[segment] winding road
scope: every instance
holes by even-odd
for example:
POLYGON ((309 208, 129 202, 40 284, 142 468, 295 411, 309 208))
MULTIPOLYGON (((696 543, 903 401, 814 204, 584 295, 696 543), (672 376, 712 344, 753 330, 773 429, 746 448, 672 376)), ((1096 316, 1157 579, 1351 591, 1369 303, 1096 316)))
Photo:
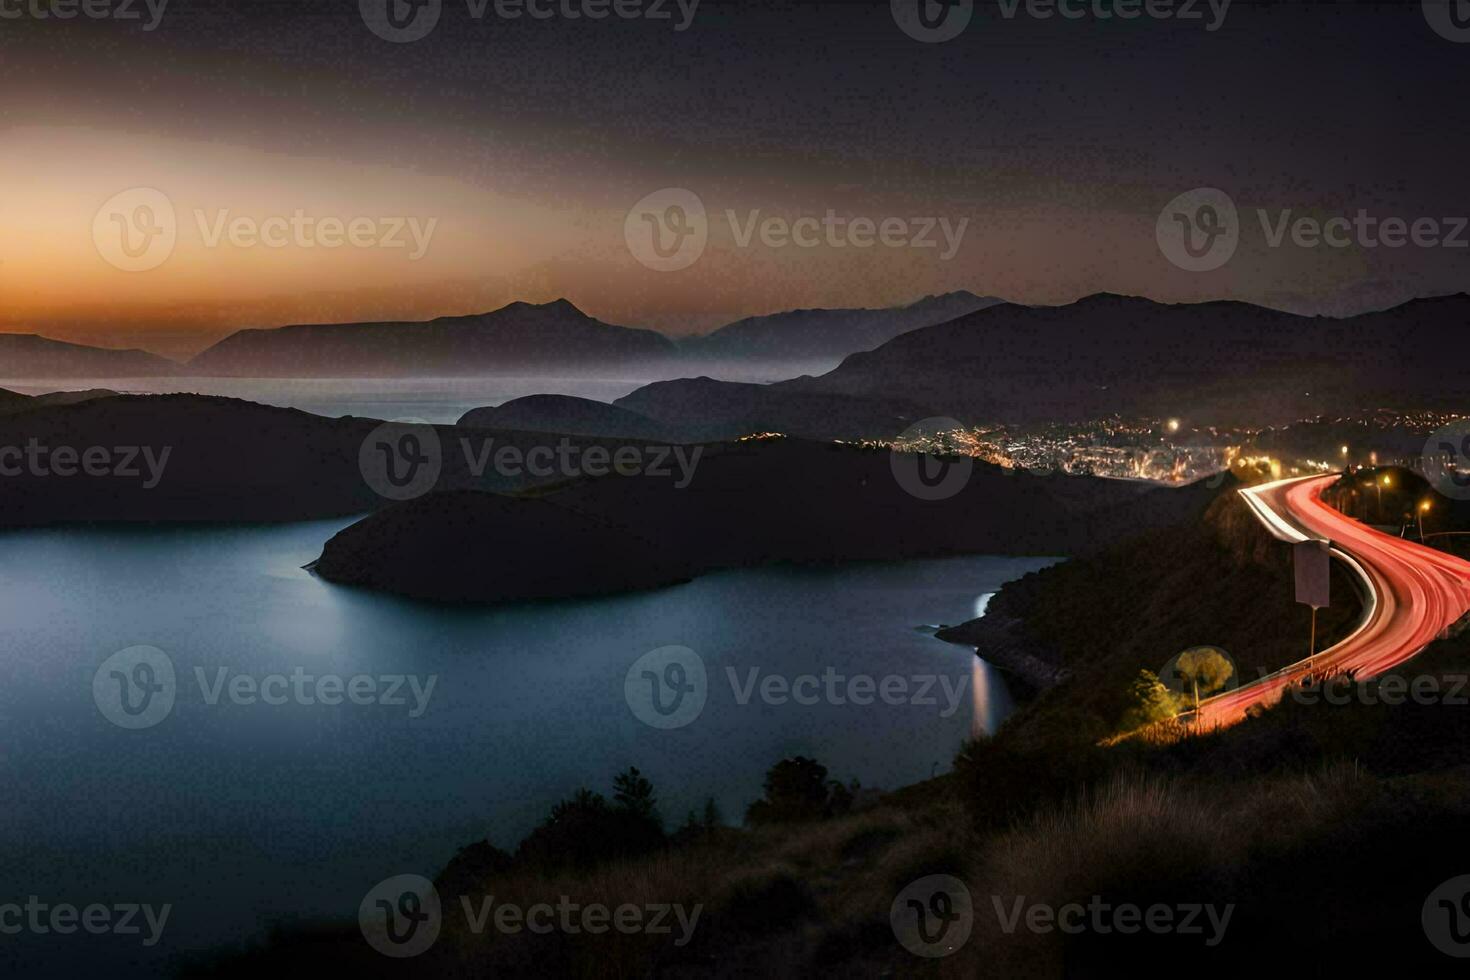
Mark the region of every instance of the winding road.
POLYGON ((1345 563, 1362 587, 1366 614, 1353 632, 1336 645, 1260 679, 1200 703, 1199 721, 1206 727, 1226 726, 1242 720, 1251 706, 1273 704, 1285 687, 1314 671, 1318 673, 1353 670, 1359 678, 1377 675, 1413 657, 1470 609, 1470 563, 1407 539, 1387 535, 1348 517, 1321 500, 1321 493, 1339 478, 1335 475, 1287 479, 1239 491, 1254 513, 1275 537, 1293 543, 1313 538, 1330 540, 1333 557, 1345 563))

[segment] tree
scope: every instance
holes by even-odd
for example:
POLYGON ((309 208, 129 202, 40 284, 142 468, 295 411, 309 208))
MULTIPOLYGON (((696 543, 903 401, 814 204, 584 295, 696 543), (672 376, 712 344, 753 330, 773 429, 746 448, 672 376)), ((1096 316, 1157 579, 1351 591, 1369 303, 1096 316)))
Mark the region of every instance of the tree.
POLYGON ((1235 676, 1235 666, 1228 654, 1216 647, 1203 646, 1189 649, 1178 655, 1172 663, 1171 674, 1181 683, 1183 692, 1191 697, 1194 710, 1198 712, 1201 695, 1207 696, 1220 690, 1235 676))
POLYGON ((705 830, 711 830, 723 824, 723 817, 713 795, 706 799, 702 817, 702 824, 705 830))
POLYGON ((656 809, 656 799, 651 782, 644 777, 636 767, 630 767, 627 771, 618 774, 614 780, 614 798, 619 807, 631 814, 662 824, 656 809))
POLYGON ((513 864, 512 856, 494 846, 486 839, 464 847, 455 854, 434 882, 441 894, 475 894, 493 887, 491 883, 499 876, 509 871, 513 864))
POLYGON ((852 804, 852 793, 839 783, 827 779, 828 769, 812 759, 800 756, 780 761, 767 772, 764 782, 765 795, 747 808, 746 821, 753 824, 795 822, 823 819, 846 811, 852 804))
POLYGON ((568 867, 584 870, 611 859, 638 855, 660 848, 666 841, 652 785, 636 768, 631 768, 614 778, 615 802, 585 788, 577 791, 571 798, 555 804, 548 819, 534 829, 518 847, 516 860, 542 870, 552 870, 568 867))
POLYGON ((1180 708, 1178 697, 1166 687, 1154 673, 1145 669, 1141 670, 1129 688, 1130 703, 1123 716, 1123 731, 1129 731, 1173 717, 1180 708))

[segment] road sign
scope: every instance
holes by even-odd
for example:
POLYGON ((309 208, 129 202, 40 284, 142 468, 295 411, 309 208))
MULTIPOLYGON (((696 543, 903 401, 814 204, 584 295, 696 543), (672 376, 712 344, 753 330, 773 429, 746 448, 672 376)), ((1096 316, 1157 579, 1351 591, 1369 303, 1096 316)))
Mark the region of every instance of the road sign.
POLYGON ((1330 546, 1328 541, 1315 539, 1301 542, 1293 546, 1296 601, 1316 608, 1324 608, 1330 605, 1330 546))

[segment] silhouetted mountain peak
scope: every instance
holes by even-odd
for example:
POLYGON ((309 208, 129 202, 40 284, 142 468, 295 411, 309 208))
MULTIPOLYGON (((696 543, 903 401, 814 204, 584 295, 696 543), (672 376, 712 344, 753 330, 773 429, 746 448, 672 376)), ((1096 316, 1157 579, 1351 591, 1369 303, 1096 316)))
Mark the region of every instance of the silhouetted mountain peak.
POLYGON ((588 319, 592 319, 567 298, 560 298, 544 303, 534 303, 523 301, 514 301, 497 310, 482 314, 479 316, 491 316, 502 313, 531 311, 569 315, 588 319))
POLYGON ((523 371, 560 370, 570 366, 656 364, 676 353, 672 341, 655 332, 609 324, 586 315, 567 299, 558 299, 541 305, 518 301, 486 313, 441 317, 425 322, 378 322, 306 325, 237 332, 197 356, 190 365, 197 371, 229 375, 254 374, 265 376, 362 375, 386 377, 408 375, 456 376, 508 370, 523 371))
POLYGON ((40 378, 57 377, 142 377, 167 376, 177 373, 179 366, 176 362, 141 350, 96 347, 51 339, 34 333, 0 333, 0 363, 8 376, 40 378))
POLYGON ((1072 303, 1063 305, 1076 307, 1084 309, 1091 308, 1156 307, 1168 305, 1146 297, 1104 291, 1086 295, 1077 299, 1072 303))
POLYGON ((981 296, 967 290, 956 290, 943 293, 933 294, 928 294, 909 304, 904 309, 913 310, 922 309, 927 307, 967 303, 994 303, 1003 302, 995 297, 981 296))

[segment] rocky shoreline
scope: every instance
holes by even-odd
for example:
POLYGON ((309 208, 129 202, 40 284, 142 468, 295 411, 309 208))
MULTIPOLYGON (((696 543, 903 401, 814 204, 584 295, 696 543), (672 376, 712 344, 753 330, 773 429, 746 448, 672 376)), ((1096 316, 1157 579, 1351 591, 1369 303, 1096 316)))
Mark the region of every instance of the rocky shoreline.
POLYGON ((1069 670, 1052 662, 1024 636, 1024 620, 1016 617, 1005 617, 993 612, 988 612, 982 617, 936 631, 936 637, 947 642, 974 647, 978 657, 1016 677, 1036 694, 1064 683, 1070 676, 1069 670))

